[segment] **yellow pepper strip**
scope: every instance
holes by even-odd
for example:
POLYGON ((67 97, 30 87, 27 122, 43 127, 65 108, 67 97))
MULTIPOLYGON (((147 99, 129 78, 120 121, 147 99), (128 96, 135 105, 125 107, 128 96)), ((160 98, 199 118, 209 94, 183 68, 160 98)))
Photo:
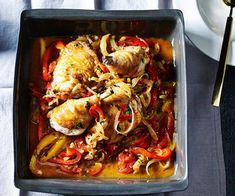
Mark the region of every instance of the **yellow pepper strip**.
POLYGON ((65 135, 61 135, 54 145, 52 146, 46 154, 41 157, 40 156, 40 161, 42 162, 46 162, 46 161, 59 153, 64 146, 67 141, 67 137, 65 135))
POLYGON ((38 169, 36 163, 37 165, 37 159, 35 154, 33 154, 31 158, 29 167, 31 172, 34 174, 38 175, 42 175, 42 171, 38 169))
POLYGON ((37 175, 42 175, 42 171, 37 168, 37 160, 40 153, 45 147, 57 140, 55 144, 51 147, 47 154, 43 156, 40 160, 45 162, 46 161, 50 158, 56 155, 58 152, 64 145, 66 141, 66 136, 63 135, 57 132, 53 132, 53 133, 47 135, 42 138, 36 148, 36 149, 33 154, 30 161, 29 167, 32 173, 36 174, 37 175))
POLYGON ((47 135, 42 138, 36 148, 31 158, 29 167, 30 167, 31 172, 37 175, 42 175, 42 171, 37 168, 37 160, 40 153, 45 147, 53 143, 55 144, 50 148, 48 152, 40 158, 40 161, 44 162, 51 158, 59 153, 64 146, 67 141, 67 137, 64 135, 57 132, 53 132, 53 133, 47 135))
POLYGON ((36 154, 39 155, 42 149, 46 147, 46 146, 50 144, 54 141, 59 138, 61 134, 57 133, 59 132, 54 132, 52 133, 47 135, 42 138, 36 148, 36 154))
POLYGON ((176 147, 176 143, 173 141, 172 141, 169 146, 169 148, 172 150, 170 151, 174 151, 176 147))
POLYGON ((166 100, 163 104, 162 108, 162 112, 167 112, 172 103, 172 101, 170 100, 166 100))

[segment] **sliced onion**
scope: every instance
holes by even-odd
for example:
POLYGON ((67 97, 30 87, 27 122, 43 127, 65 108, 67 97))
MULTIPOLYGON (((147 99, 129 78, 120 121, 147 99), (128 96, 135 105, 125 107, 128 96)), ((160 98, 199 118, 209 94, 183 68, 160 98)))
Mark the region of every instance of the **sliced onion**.
POLYGON ((91 147, 94 148, 96 147, 98 141, 104 140, 108 140, 108 136, 107 138, 104 134, 104 129, 100 122, 96 122, 96 124, 93 129, 91 128, 94 132, 90 134, 88 134, 85 138, 86 143, 91 147))
POLYGON ((142 121, 144 125, 146 125, 150 134, 153 139, 157 141, 158 139, 158 137, 156 133, 149 123, 143 119, 142 121))
POLYGON ((159 162, 155 159, 153 159, 149 161, 148 162, 146 165, 146 172, 148 175, 149 176, 150 176, 149 169, 150 165, 152 165, 154 163, 159 162))
POLYGON ((100 122, 96 122, 96 125, 95 126, 91 128, 94 132, 90 134, 86 135, 85 140, 87 144, 88 149, 89 147, 89 153, 85 156, 85 160, 86 159, 90 160, 93 159, 95 154, 97 150, 95 149, 97 144, 97 142, 101 141, 102 140, 108 140, 108 136, 107 138, 104 134, 104 128, 101 124, 100 122))
POLYGON ((85 88, 94 95, 98 96, 100 95, 91 89, 92 88, 87 87, 85 88))
POLYGON ((141 154, 140 154, 138 159, 134 164, 132 168, 133 168, 134 172, 134 174, 139 172, 140 166, 144 165, 148 159, 148 158, 141 154))
POLYGON ((140 99, 144 107, 147 108, 149 105, 151 101, 151 93, 150 92, 147 92, 143 93, 141 96, 140 94, 140 99))
POLYGON ((138 112, 139 110, 142 116, 141 110, 142 112, 142 106, 140 98, 139 98, 136 94, 135 99, 137 103, 137 106, 138 112))
POLYGON ((103 56, 108 56, 109 54, 107 51, 107 39, 109 38, 110 34, 105 34, 107 35, 102 36, 100 44, 100 49, 103 56))
MULTIPOLYGON (((170 145, 169 144, 169 148, 173 151, 175 150, 176 146, 176 141, 177 133, 174 133, 173 135, 173 139, 170 145)), ((168 136, 169 138, 169 135, 168 136)))
MULTIPOLYGON (((148 46, 147 42, 143 39, 137 36, 135 37, 146 44, 146 46, 148 46)), ((149 47, 146 47, 145 51, 148 52, 149 51, 149 47)))
MULTIPOLYGON (((121 85, 117 83, 122 83, 123 84, 124 79, 122 78, 113 78, 115 79, 110 79, 112 80, 107 81, 105 86, 107 87, 111 87, 114 86, 114 85, 119 87, 121 85)), ((130 87, 128 90, 128 95, 130 91, 130 87)), ((127 89, 129 87, 125 85, 127 87, 123 89, 127 89)))
POLYGON ((114 129, 118 134, 127 135, 133 128, 135 120, 135 114, 133 109, 131 105, 132 104, 129 104, 130 110, 131 108, 131 113, 132 117, 130 126, 124 131, 118 131, 119 117, 121 113, 121 111, 118 111, 115 117, 114 125, 114 129))
POLYGON ((159 165, 163 171, 164 170, 165 170, 169 168, 170 166, 170 159, 166 160, 168 161, 159 161, 159 165))
MULTIPOLYGON (((118 82, 120 83, 116 83, 114 87, 112 88, 114 92, 117 91, 122 91, 127 97, 131 98, 132 94, 131 95, 131 90, 130 85, 127 84, 123 82, 118 82)), ((116 93, 119 94, 121 93, 116 93)))
POLYGON ((148 80, 149 77, 147 73, 140 75, 139 77, 135 78, 132 79, 132 87, 135 87, 138 83, 140 80, 141 79, 145 76, 146 76, 148 80))
POLYGON ((110 73, 103 73, 98 76, 100 77, 91 77, 91 81, 94 81, 98 83, 105 80, 110 80, 111 77, 112 79, 112 74, 110 73))
POLYGON ((110 40, 110 42, 111 46, 114 51, 120 50, 120 49, 117 45, 115 41, 115 36, 112 36, 110 40))
POLYGON ((97 128, 96 126, 97 136, 101 138, 101 140, 105 139, 103 140, 108 140, 109 138, 105 136, 104 132, 104 128, 99 121, 98 123, 97 121, 97 126, 98 124, 97 128))
POLYGON ((140 97, 142 103, 145 108, 147 108, 149 105, 151 101, 151 91, 153 84, 154 83, 150 80, 144 80, 144 82, 147 86, 147 88, 145 92, 143 92, 143 93, 140 97))

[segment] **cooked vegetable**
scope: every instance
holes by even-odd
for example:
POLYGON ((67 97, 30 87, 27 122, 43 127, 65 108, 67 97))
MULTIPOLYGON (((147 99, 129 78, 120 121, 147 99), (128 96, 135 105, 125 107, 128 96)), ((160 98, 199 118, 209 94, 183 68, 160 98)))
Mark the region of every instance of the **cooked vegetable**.
POLYGON ((53 51, 53 49, 56 49, 54 48, 61 50, 64 48, 64 43, 61 41, 59 41, 49 46, 44 53, 42 61, 42 77, 44 81, 48 82, 50 81, 52 76, 51 75, 49 69, 50 61, 49 63, 51 55, 53 51))
POLYGON ((87 172, 89 176, 97 176, 103 169, 104 168, 102 163, 96 162, 94 165, 89 168, 87 172))
POLYGON ((80 161, 81 157, 81 153, 77 150, 75 148, 71 148, 67 147, 66 150, 67 151, 63 151, 57 156, 53 157, 48 160, 50 162, 59 164, 64 165, 72 165, 80 161))
POLYGON ((101 120, 105 119, 105 115, 102 109, 96 104, 95 104, 91 106, 89 110, 89 114, 97 119, 101 121, 101 120))
POLYGON ((171 157, 172 152, 171 151, 169 148, 162 149, 158 148, 154 148, 153 151, 154 152, 151 152, 143 148, 137 147, 135 147, 131 149, 131 153, 132 152, 137 155, 143 155, 148 158, 152 158, 160 161, 166 160, 171 157))

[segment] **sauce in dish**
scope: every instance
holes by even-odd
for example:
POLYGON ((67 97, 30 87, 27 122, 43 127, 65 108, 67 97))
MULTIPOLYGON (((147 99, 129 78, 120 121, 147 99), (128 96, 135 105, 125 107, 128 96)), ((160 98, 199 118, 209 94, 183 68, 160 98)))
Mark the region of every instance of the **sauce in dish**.
POLYGON ((74 38, 42 38, 35 40, 33 47, 33 69, 30 87, 32 97, 31 101, 30 140, 31 155, 29 166, 32 175, 40 177, 71 177, 76 178, 90 176, 113 178, 151 178, 171 176, 174 172, 175 152, 176 145, 174 140, 175 128, 175 117, 174 104, 176 83, 173 62, 173 48, 170 41, 160 38, 145 38, 129 36, 116 36, 109 34, 103 36, 85 35, 74 38))

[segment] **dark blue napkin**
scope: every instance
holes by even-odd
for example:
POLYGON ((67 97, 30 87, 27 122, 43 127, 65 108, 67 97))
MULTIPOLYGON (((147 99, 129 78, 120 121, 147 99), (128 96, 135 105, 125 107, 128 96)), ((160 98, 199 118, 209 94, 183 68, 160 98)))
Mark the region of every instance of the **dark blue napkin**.
POLYGON ((220 114, 220 110, 211 105, 211 97, 214 85, 215 76, 217 71, 217 66, 218 62, 205 55, 188 42, 187 41, 186 48, 187 84, 188 96, 188 147, 189 179, 189 185, 187 190, 173 193, 167 193, 164 195, 174 196, 178 195, 183 196, 202 196, 206 195, 221 196, 226 195, 226 189, 225 170, 221 135, 220 114))

